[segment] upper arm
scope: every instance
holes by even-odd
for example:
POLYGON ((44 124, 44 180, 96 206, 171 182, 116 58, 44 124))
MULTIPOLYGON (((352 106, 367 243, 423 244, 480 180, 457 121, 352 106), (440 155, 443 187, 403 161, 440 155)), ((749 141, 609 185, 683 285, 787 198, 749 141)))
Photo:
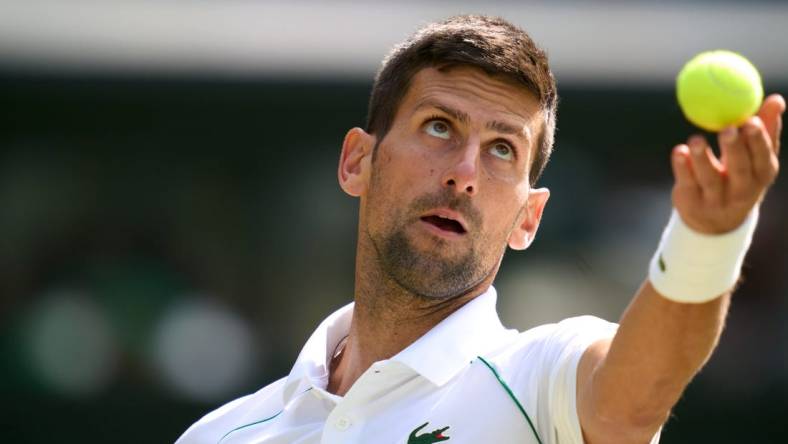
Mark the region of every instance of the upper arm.
POLYGON ((604 360, 607 355, 612 339, 606 338, 592 343, 584 352, 578 364, 577 373, 576 393, 578 416, 584 439, 588 444, 592 444, 596 443, 589 436, 594 428, 594 410, 592 404, 592 393, 591 393, 593 374, 598 365, 604 360))
POLYGON ((626 423, 612 417, 608 417, 602 412, 594 398, 594 378, 596 370, 604 363, 610 349, 613 339, 607 338, 592 343, 584 352, 578 364, 577 371, 576 393, 578 418, 585 444, 595 444, 615 442, 628 443, 655 443, 659 442, 660 430, 659 425, 648 424, 644 428, 643 424, 626 423))
POLYGON ((711 353, 719 337, 729 300, 729 295, 701 304, 684 304, 671 301, 662 297, 647 280, 625 311, 613 340, 606 344, 593 343, 585 352, 577 368, 577 413, 586 442, 593 444, 614 442, 638 444, 653 441, 686 386, 711 353))
MULTIPOLYGON (((545 443, 563 443, 580 444, 584 442, 579 417, 578 396, 578 371, 584 356, 590 346, 600 341, 613 337, 618 326, 602 319, 591 316, 582 316, 574 318, 569 318, 551 326, 539 341, 538 351, 531 353, 528 360, 536 378, 530 387, 539 387, 536 405, 537 409, 537 421, 545 443)), ((588 363, 587 358, 583 365, 588 363)), ((586 379, 585 374, 581 378, 586 379)))
POLYGON ((603 361, 606 356, 613 338, 605 338, 597 341, 591 344, 585 351, 582 356, 578 365, 577 374, 577 379, 576 394, 578 402, 578 408, 582 424, 583 416, 590 386, 590 382, 592 378, 594 369, 603 361))

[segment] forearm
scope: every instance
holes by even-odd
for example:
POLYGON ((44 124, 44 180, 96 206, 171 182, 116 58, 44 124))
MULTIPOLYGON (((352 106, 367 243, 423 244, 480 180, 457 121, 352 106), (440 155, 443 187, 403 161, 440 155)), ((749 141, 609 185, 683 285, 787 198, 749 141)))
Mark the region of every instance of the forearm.
POLYGON ((672 196, 677 218, 671 218, 649 269, 650 281, 645 282, 620 320, 619 330, 612 340, 593 344, 584 352, 577 369, 577 408, 583 433, 589 444, 647 443, 664 422, 687 384, 706 361, 718 342, 730 301, 730 297, 757 220, 757 207, 779 171, 780 134, 786 103, 780 95, 772 95, 765 100, 758 114, 739 128, 728 128, 719 134, 718 141, 722 155, 719 159, 702 136, 695 136, 674 148, 671 159, 675 180, 672 196))
POLYGON ((659 295, 647 280, 622 316, 618 332, 610 344, 605 357, 591 370, 587 396, 581 397, 593 413, 593 421, 617 424, 622 442, 646 442, 663 423, 685 387, 710 356, 720 337, 730 300, 730 292, 704 304, 684 304, 673 302, 659 295), (624 430, 630 434, 629 439, 625 436, 624 430))

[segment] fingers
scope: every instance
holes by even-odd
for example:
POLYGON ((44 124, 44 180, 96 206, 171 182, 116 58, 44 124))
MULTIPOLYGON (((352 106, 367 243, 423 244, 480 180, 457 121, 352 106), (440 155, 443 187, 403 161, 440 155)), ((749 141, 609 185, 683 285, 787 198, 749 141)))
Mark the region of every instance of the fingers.
MULTIPOLYGON (((750 174, 755 182, 760 185, 767 185, 773 182, 777 174, 779 163, 774 147, 774 142, 765 125, 761 118, 756 116, 750 119, 742 126, 740 131, 743 136, 739 139, 746 143, 745 151, 750 159, 750 166, 751 170, 750 174)), ((779 113, 771 117, 779 118, 779 113)), ((732 161, 729 167, 734 168, 732 161)), ((773 123, 777 121, 772 119, 773 123)))
POLYGON ((698 135, 690 137, 688 143, 694 176, 701 189, 702 197, 711 204, 718 205, 722 204, 724 195, 722 168, 719 162, 704 138, 698 135))
POLYGON ((744 127, 740 130, 735 127, 727 127, 719 134, 718 139, 723 161, 728 177, 730 194, 735 198, 744 197, 751 193, 751 189, 753 182, 753 166, 751 160, 752 151, 748 147, 749 138, 748 133, 749 127, 744 127))
POLYGON ((671 161, 673 172, 676 182, 676 186, 683 189, 687 189, 696 193, 700 193, 700 189, 692 171, 689 158, 690 155, 688 146, 683 144, 675 147, 672 154, 672 161, 671 161))
POLYGON ((696 205, 700 200, 702 196, 702 192, 693 172, 689 149, 687 145, 682 144, 674 147, 671 157, 671 163, 675 180, 674 195, 674 205, 685 202, 689 205, 696 205))
POLYGON ((782 127, 782 115, 786 110, 786 103, 782 96, 774 94, 766 98, 757 116, 751 117, 740 128, 733 127, 727 128, 718 135, 722 162, 715 156, 705 138, 699 135, 692 136, 685 145, 675 146, 670 159, 676 182, 673 191, 673 202, 685 222, 702 232, 724 232, 739 225, 748 212, 762 199, 776 176, 779 168, 779 146, 782 127))
POLYGON ((778 94, 772 94, 765 99, 758 114, 765 127, 770 139, 775 154, 779 154, 780 148, 780 139, 782 127, 782 115, 786 109, 786 103, 784 98, 778 94))

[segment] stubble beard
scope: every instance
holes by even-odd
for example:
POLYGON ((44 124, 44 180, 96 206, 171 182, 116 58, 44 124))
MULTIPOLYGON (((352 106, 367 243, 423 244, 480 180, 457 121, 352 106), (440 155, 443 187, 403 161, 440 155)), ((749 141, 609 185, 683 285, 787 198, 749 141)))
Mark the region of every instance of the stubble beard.
MULTIPOLYGON (((447 300, 467 293, 495 272, 503 251, 498 252, 498 261, 482 258, 477 248, 478 245, 492 245, 490 239, 476 237, 470 232, 464 234, 470 244, 468 250, 458 257, 451 258, 442 255, 441 250, 450 248, 449 241, 436 238, 433 248, 417 247, 407 235, 408 220, 399 219, 388 231, 375 236, 368 233, 377 255, 379 265, 383 273, 400 287, 415 296, 423 299, 434 300, 447 300)), ((419 209, 440 206, 445 206, 462 211, 475 230, 481 229, 481 217, 475 209, 466 204, 447 198, 447 194, 440 193, 435 195, 424 196, 413 204, 411 214, 419 214, 419 209)), ((417 218, 409 223, 419 223, 417 218)))
POLYGON ((475 251, 471 248, 466 254, 455 260, 443 258, 436 253, 426 253, 417 249, 407 237, 404 229, 399 229, 382 239, 382 245, 378 248, 380 265, 384 273, 401 287, 410 293, 425 299, 448 299, 464 294, 484 279, 487 274, 483 271, 475 251))

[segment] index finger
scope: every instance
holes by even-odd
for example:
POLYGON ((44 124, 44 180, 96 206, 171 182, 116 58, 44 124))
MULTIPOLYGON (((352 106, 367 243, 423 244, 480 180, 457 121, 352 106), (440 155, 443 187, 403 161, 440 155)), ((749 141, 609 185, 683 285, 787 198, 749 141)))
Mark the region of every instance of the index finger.
POLYGON ((780 141, 782 126, 782 115, 786 109, 786 103, 784 98, 779 94, 772 94, 765 99, 758 114, 763 122, 772 142, 773 147, 775 154, 779 154, 780 148, 780 141))

